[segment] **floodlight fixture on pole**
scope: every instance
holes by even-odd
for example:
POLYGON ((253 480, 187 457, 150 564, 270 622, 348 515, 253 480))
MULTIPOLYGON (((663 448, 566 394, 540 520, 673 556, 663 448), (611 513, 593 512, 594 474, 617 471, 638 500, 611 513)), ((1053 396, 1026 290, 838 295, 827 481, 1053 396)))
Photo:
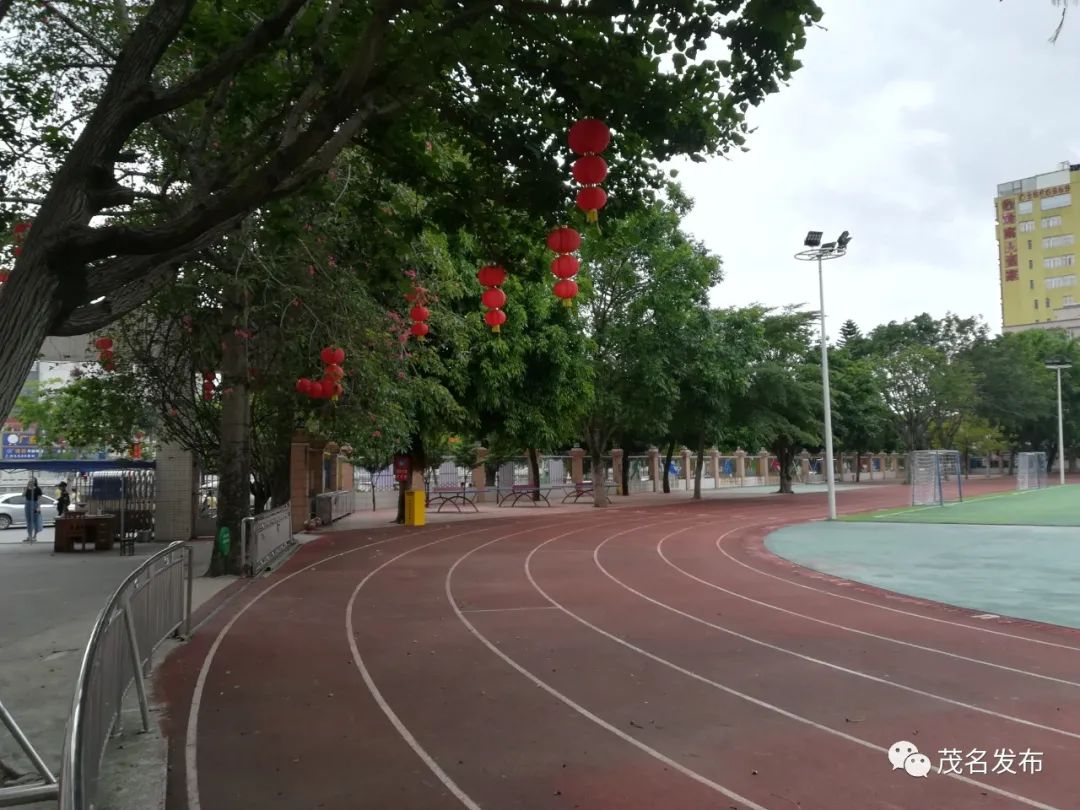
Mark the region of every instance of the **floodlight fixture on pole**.
POLYGON ((835 242, 821 244, 822 232, 809 231, 803 245, 808 248, 794 255, 797 260, 817 262, 819 273, 820 318, 821 340, 821 358, 824 414, 825 449, 825 463, 828 494, 828 520, 837 520, 836 495, 831 414, 831 403, 826 331, 822 261, 840 258, 846 255, 848 245, 852 237, 846 229, 835 242))
POLYGON ((1058 451, 1059 483, 1065 485, 1065 461, 1064 448, 1063 425, 1062 393, 1061 376, 1062 370, 1071 368, 1071 364, 1058 360, 1051 360, 1044 364, 1047 369, 1056 370, 1057 380, 1057 402, 1058 424, 1058 451))

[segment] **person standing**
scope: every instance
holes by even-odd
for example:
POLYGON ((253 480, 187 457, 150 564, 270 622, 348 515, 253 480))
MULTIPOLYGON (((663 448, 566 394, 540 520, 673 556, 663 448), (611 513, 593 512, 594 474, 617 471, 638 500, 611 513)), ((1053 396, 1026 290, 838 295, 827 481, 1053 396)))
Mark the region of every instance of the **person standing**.
POLYGON ((42 492, 35 477, 31 477, 23 494, 24 500, 24 507, 28 536, 25 542, 36 542, 36 536, 41 530, 40 500, 42 492))
POLYGON ((70 503, 70 496, 68 490, 68 486, 66 481, 61 481, 58 485, 57 510, 57 517, 64 516, 68 510, 70 503))

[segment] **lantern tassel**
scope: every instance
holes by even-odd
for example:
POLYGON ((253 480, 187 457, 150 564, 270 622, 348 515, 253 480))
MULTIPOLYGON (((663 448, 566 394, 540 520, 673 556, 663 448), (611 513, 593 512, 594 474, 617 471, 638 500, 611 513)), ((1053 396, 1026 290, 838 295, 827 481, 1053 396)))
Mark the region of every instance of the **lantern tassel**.
POLYGON ((586 218, 588 222, 592 223, 596 223, 598 220, 598 211, 594 209, 586 212, 586 218))
POLYGON ((570 308, 572 305, 572 299, 570 298, 565 298, 564 297, 563 302, 564 307, 570 308))
POLYGON ((499 333, 500 331, 500 325, 497 324, 493 326, 492 325, 491 329, 493 333, 499 333))

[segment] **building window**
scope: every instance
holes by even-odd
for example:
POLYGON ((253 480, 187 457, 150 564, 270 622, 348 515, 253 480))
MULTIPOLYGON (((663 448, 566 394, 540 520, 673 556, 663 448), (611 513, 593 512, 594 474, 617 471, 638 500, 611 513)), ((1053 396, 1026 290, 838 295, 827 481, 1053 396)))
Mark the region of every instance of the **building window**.
POLYGON ((1065 267, 1072 267, 1075 263, 1075 255, 1071 255, 1044 258, 1043 265, 1045 269, 1053 269, 1065 267))
POLYGON ((1062 296, 1062 306, 1074 306, 1075 302, 1074 297, 1070 295, 1062 296))
POLYGON ((1034 279, 1030 279, 1029 282, 1029 289, 1033 289, 1035 288, 1035 284, 1034 279))
POLYGON ((1073 246, 1075 242, 1075 238, 1073 234, 1062 235, 1042 238, 1042 247, 1046 249, 1073 246))
POLYGON ((1034 299, 1033 303, 1034 305, 1034 309, 1037 310, 1039 309, 1039 301, 1038 299, 1034 299))
POLYGON ((1045 229, 1060 227, 1063 221, 1061 215, 1054 215, 1056 216, 1044 217, 1041 221, 1041 227, 1045 229))
POLYGON ((1021 202, 1018 205, 1016 210, 1019 215, 1028 214, 1032 213, 1033 209, 1033 201, 1029 201, 1021 202))
POLYGON ((1045 307, 1050 309, 1051 305, 1051 301, 1049 297, 1048 296, 1045 300, 1045 307))
POLYGON ((1046 289, 1055 289, 1075 286, 1077 278, 1075 274, 1068 274, 1070 275, 1046 277, 1045 284, 1046 289))
POLYGON ((1069 193, 1041 199, 1040 204, 1041 210, 1049 210, 1066 207, 1071 205, 1071 193, 1069 193))
POLYGON ((1033 259, 1029 259, 1028 261, 1028 265, 1029 269, 1033 269, 1033 259))
POLYGON ((1022 221, 1018 224, 1018 228, 1020 232, 1031 232, 1035 230, 1035 220, 1025 220, 1027 221, 1022 221))
POLYGON ((1027 240, 1027 250, 1031 250, 1033 246, 1032 241, 1031 239, 1027 240))

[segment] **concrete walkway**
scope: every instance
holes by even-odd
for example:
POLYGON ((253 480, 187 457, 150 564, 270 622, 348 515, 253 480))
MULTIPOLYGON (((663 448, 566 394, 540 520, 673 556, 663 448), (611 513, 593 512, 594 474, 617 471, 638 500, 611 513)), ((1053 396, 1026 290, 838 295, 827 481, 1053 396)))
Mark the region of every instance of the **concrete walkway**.
POLYGON ((771 552, 811 569, 891 591, 998 615, 1080 628, 1080 549, 1075 528, 1018 526, 923 525, 820 522, 787 527, 769 535, 765 544, 771 552))

